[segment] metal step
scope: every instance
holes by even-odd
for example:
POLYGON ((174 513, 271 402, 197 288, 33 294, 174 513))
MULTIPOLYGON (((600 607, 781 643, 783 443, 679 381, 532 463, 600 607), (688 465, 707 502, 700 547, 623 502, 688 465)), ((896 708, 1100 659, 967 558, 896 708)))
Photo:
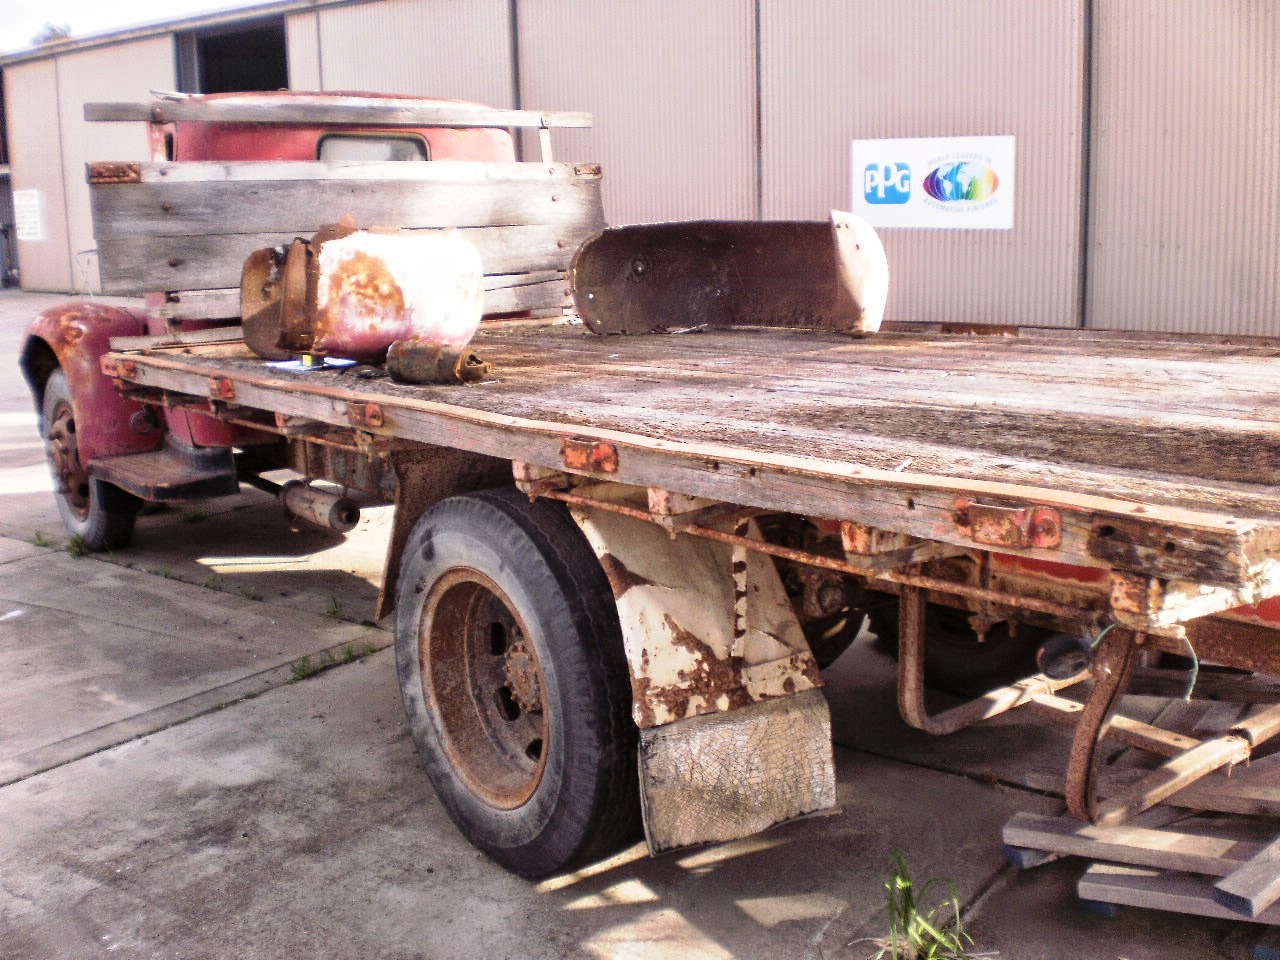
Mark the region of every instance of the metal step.
POLYGON ((110 483, 145 500, 158 502, 201 499, 236 494, 239 489, 233 452, 230 448, 197 448, 186 446, 169 435, 160 449, 148 452, 98 458, 89 465, 89 473, 93 477, 110 483))

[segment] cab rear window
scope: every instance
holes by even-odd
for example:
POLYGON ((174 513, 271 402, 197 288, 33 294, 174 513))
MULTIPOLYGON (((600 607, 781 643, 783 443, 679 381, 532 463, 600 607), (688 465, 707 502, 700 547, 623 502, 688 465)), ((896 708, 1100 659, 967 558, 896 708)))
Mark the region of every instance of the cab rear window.
POLYGON ((397 136, 377 134, 326 134, 320 139, 318 147, 318 160, 325 161, 423 161, 430 159, 428 145, 423 138, 416 136, 397 136))

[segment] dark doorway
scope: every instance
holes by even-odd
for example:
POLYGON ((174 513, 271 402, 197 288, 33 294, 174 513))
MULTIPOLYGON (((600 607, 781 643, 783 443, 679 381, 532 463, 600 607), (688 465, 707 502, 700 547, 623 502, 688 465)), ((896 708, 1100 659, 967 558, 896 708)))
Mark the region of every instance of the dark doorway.
POLYGON ((240 91, 268 91, 288 88, 287 60, 284 22, 281 17, 221 27, 192 31, 178 35, 179 74, 183 91, 194 93, 216 93, 240 91))

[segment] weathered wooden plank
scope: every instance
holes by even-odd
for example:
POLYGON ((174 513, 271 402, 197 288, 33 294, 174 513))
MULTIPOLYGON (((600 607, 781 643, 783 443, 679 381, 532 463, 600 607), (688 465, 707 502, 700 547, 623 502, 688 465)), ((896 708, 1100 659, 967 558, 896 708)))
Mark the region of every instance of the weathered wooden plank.
MULTIPOLYGON (((486 278, 486 289, 483 305, 484 315, 567 308, 570 302, 563 273, 556 271, 541 271, 534 274, 505 274, 486 278)), ((165 303, 147 309, 150 314, 172 320, 231 319, 240 316, 240 292, 238 288, 201 291, 172 291, 165 303)))
POLYGON ((1207 837, 1166 828, 1162 829, 1117 826, 1103 827, 1082 823, 1069 817, 1052 817, 1022 813, 1015 815, 1004 827, 1003 842, 1007 845, 1151 867, 1220 876, 1229 875, 1257 852, 1258 844, 1219 837, 1207 837))
MULTIPOLYGON (((425 162, 348 160, 323 161, 272 160, 212 161, 154 161, 130 162, 137 170, 138 182, 143 185, 180 183, 286 181, 367 181, 448 183, 463 187, 467 184, 513 182, 553 184, 574 179, 600 179, 603 173, 597 164, 462 161, 444 159, 425 162)), ((87 177, 96 164, 86 163, 87 177)))
POLYGON ((1221 904, 1236 912, 1255 919, 1280 899, 1280 837, 1265 846, 1245 863, 1230 874, 1215 883, 1213 897, 1221 904))
MULTIPOLYGON (((170 237, 103 240, 99 244, 100 271, 103 293, 127 295, 170 290, 205 290, 238 286, 244 259, 259 249, 289 244, 297 234, 290 232, 186 237, 179 243, 170 237)), ((479 250, 486 273, 507 274, 524 271, 565 270, 577 245, 595 230, 593 226, 582 224, 561 227, 541 225, 467 228, 464 232, 479 250)))
POLYGON ((165 301, 146 308, 149 315, 170 320, 232 319, 240 317, 240 292, 238 288, 233 289, 189 290, 171 292, 165 301))
POLYGON ((148 103, 126 102, 94 102, 85 104, 84 114, 87 121, 210 122, 393 125, 454 127, 539 128, 554 127, 585 128, 591 126, 591 114, 576 112, 541 112, 522 110, 506 110, 450 104, 431 104, 396 98, 347 97, 339 99, 329 98, 322 102, 302 98, 281 102, 173 100, 156 100, 148 103))
MULTIPOLYGON (((264 377, 259 366, 246 360, 237 368, 226 359, 217 362, 219 373, 233 372, 244 403, 324 420, 345 423, 345 402, 379 395, 390 435, 554 466, 560 463, 560 442, 567 431, 617 444, 622 465, 616 479, 744 505, 857 521, 934 540, 964 543, 954 521, 955 496, 964 493, 1053 504, 1063 509, 1063 543, 1059 551, 1028 549, 1024 555, 1088 563, 1087 536, 1097 514, 1144 515, 1159 523, 1184 523, 1193 528, 1233 532, 1240 542, 1224 559, 1224 570, 1242 556, 1253 526, 1222 515, 1004 483, 869 468, 848 459, 783 456, 758 451, 747 436, 721 428, 720 443, 696 443, 677 431, 678 440, 661 439, 666 429, 644 435, 662 423, 671 398, 654 396, 650 419, 625 431, 583 427, 576 404, 565 404, 561 388, 580 373, 569 368, 562 379, 533 383, 507 368, 508 355, 497 349, 503 338, 482 332, 474 348, 498 362, 502 377, 461 393, 443 388, 402 388, 376 379, 361 382, 359 394, 320 373, 298 380, 264 377), (508 398, 519 393, 522 403, 491 404, 495 410, 481 410, 480 398, 508 398)), ((197 358, 138 357, 140 382, 199 394, 209 374, 197 358)), ((733 406, 739 398, 728 392, 717 396, 716 406, 733 406)), ((828 437, 826 449, 847 455, 839 437, 828 437)), ((595 407, 614 405, 614 397, 595 397, 595 407)), ((538 339, 523 340, 528 349, 537 350, 538 339)))
POLYGON ((485 315, 498 314, 520 313, 538 310, 567 309, 570 303, 570 299, 565 281, 561 279, 514 285, 508 285, 486 290, 483 309, 485 315))
MULTIPOLYGON (((1077 894, 1082 899, 1205 917, 1240 920, 1247 918, 1214 900, 1212 885, 1204 878, 1182 873, 1111 864, 1093 864, 1084 872, 1077 884, 1077 894)), ((1280 907, 1274 906, 1250 919, 1261 924, 1280 925, 1280 907)))
MULTIPOLYGON (((124 238, 175 237, 171 248, 181 256, 181 237, 217 234, 292 233, 312 234, 322 225, 350 217, 361 227, 426 228, 552 224, 594 232, 603 226, 599 179, 569 176, 552 179, 480 179, 458 182, 447 179, 402 179, 386 177, 331 179, 216 179, 91 185, 91 198, 95 236, 101 242, 124 238)), ((399 164, 386 166, 429 168, 435 164, 399 164)))

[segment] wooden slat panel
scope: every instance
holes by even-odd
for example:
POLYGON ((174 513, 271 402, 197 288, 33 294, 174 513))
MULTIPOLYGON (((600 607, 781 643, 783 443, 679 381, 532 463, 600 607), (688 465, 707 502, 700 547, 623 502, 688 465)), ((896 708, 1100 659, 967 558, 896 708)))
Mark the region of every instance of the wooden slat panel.
POLYGON ((505 110, 444 104, 426 104, 407 99, 351 97, 347 98, 328 98, 323 102, 301 98, 283 102, 204 101, 96 102, 85 104, 84 114, 87 121, 214 122, 394 125, 454 127, 527 128, 552 127, 587 128, 593 124, 590 113, 505 110))
MULTIPOLYGON (((486 289, 483 307, 484 315, 567 308, 571 302, 563 272, 551 270, 530 274, 504 274, 486 278, 486 289)), ((238 288, 223 289, 174 291, 166 303, 147 309, 151 315, 172 320, 237 319, 240 314, 240 292, 238 288)))
POLYGON ((512 313, 552 309, 567 309, 570 303, 566 282, 562 279, 555 281, 546 281, 528 284, 506 286, 486 291, 483 310, 485 315, 512 313))
MULTIPOLYGON (((296 232, 184 237, 179 251, 172 237, 101 240, 98 250, 103 293, 123 295, 170 290, 206 290, 238 286, 244 260, 256 250, 291 243, 296 232)), ((510 274, 524 271, 565 270, 577 246, 596 230, 594 225, 554 226, 526 226, 479 227, 463 231, 480 252, 486 273, 510 274)))
POLYGON ((309 164, 198 164, 152 165, 142 183, 91 184, 95 236, 100 240, 158 236, 192 236, 223 233, 310 232, 350 215, 361 227, 454 227, 590 223, 595 230, 603 226, 599 177, 575 177, 571 168, 536 168, 535 175, 510 176, 517 164, 459 177, 456 165, 389 163, 380 168, 309 164))

